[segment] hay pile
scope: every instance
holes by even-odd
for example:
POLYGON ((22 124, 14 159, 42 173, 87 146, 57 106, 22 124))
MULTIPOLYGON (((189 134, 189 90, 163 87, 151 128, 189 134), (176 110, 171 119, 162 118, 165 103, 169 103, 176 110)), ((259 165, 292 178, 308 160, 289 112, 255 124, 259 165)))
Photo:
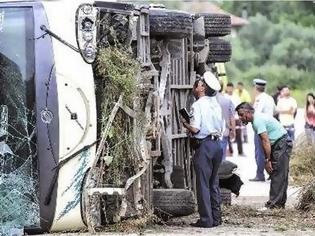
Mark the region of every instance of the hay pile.
POLYGON ((294 184, 298 185, 303 187, 299 197, 299 201, 297 205, 297 209, 305 211, 309 211, 310 210, 315 211, 315 146, 311 138, 304 134, 302 134, 296 139, 295 143, 291 158, 290 171, 291 169, 291 177, 293 178, 294 184))
MULTIPOLYGON (((96 63, 96 70, 98 77, 96 81, 96 91, 98 118, 98 136, 101 136, 106 127, 112 111, 121 94, 123 94, 123 104, 133 109, 133 103, 136 98, 138 91, 136 78, 140 68, 139 64, 126 49, 110 46, 101 49, 98 55, 96 63)), ((104 150, 102 154, 104 160, 108 161, 108 164, 105 164, 104 179, 103 181, 105 185, 124 186, 127 179, 135 174, 139 164, 137 157, 136 149, 134 143, 134 129, 140 129, 143 127, 137 125, 132 118, 121 109, 119 109, 111 126, 104 150)))
POLYGON ((315 176, 315 146, 313 145, 311 140, 309 140, 305 134, 302 134, 296 139, 291 157, 290 166, 290 175, 293 179, 294 184, 301 186, 303 186, 307 183, 311 181, 315 176))
POLYGON ((298 201, 297 209, 305 211, 310 211, 310 210, 315 212, 315 179, 314 177, 313 181, 309 182, 310 183, 305 186, 304 186, 301 193, 300 194, 299 203, 298 201))

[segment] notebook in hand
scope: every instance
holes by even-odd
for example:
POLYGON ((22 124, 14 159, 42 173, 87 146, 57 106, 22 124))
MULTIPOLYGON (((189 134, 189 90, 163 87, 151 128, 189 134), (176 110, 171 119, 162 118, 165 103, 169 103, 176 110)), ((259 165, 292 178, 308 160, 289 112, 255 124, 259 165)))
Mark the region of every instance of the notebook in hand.
POLYGON ((179 110, 180 115, 185 119, 188 124, 190 121, 190 116, 186 109, 187 108, 183 108, 179 110))

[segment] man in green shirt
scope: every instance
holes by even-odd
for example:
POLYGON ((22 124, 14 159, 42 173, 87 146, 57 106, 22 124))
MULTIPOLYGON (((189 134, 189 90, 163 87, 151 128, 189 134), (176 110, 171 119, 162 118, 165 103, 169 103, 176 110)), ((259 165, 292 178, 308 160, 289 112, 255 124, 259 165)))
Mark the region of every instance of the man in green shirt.
POLYGON ((269 173, 271 178, 269 199, 265 206, 268 208, 284 208, 287 198, 288 177, 289 169, 289 159, 292 149, 292 141, 287 134, 287 132, 279 122, 275 118, 270 115, 262 113, 256 113, 253 107, 248 102, 243 102, 237 106, 235 110, 238 114, 241 121, 245 124, 251 122, 255 133, 258 134, 261 140, 265 156, 265 170, 269 173))

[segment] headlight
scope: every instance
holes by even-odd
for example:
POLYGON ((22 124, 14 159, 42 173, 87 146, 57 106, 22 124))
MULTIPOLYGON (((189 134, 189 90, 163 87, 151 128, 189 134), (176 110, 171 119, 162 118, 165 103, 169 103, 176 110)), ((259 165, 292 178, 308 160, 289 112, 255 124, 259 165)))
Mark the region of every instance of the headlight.
POLYGON ((88 4, 85 4, 82 8, 83 13, 89 15, 87 14, 91 14, 93 10, 93 9, 92 5, 88 4))
POLYGON ((88 59, 93 59, 93 60, 95 59, 96 51, 95 47, 91 44, 87 44, 85 47, 84 52, 85 57, 90 58, 88 59))
POLYGON ((93 33, 89 32, 84 32, 83 35, 83 39, 88 42, 92 41, 93 39, 93 33))

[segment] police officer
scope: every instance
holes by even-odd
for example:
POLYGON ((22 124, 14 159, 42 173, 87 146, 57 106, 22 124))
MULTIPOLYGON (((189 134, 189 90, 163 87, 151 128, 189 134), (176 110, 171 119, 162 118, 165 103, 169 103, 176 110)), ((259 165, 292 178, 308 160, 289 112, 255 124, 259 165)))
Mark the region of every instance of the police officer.
POLYGON ((195 154, 193 160, 194 167, 196 175, 196 183, 198 210, 200 218, 196 223, 191 224, 192 226, 209 228, 221 224, 220 194, 219 187, 218 172, 219 166, 222 160, 223 151, 221 147, 220 138, 224 125, 221 108, 216 99, 215 95, 220 89, 220 84, 216 77, 210 72, 205 72, 202 79, 195 82, 193 89, 194 94, 197 100, 192 104, 192 116, 190 124, 183 120, 183 124, 190 132, 196 140, 195 154))
POLYGON ((257 113, 249 103, 244 102, 237 106, 236 110, 241 120, 245 124, 251 122, 254 130, 261 140, 264 153, 265 153, 265 169, 271 176, 269 200, 267 202, 265 206, 268 208, 284 208, 287 198, 288 179, 289 167, 289 160, 292 149, 292 141, 283 127, 273 116, 269 114, 257 113))
MULTIPOLYGON (((253 80, 254 86, 254 90, 255 94, 254 106, 255 112, 260 113, 266 114, 270 116, 274 115, 275 108, 275 104, 273 98, 265 92, 265 88, 267 83, 266 81, 262 79, 257 78, 253 80)), ((255 134, 254 138, 255 150, 255 157, 257 168, 256 172, 256 176, 252 179, 249 180, 251 181, 265 181, 264 169, 264 165, 265 155, 262 146, 261 140, 259 137, 259 135, 255 134)))

